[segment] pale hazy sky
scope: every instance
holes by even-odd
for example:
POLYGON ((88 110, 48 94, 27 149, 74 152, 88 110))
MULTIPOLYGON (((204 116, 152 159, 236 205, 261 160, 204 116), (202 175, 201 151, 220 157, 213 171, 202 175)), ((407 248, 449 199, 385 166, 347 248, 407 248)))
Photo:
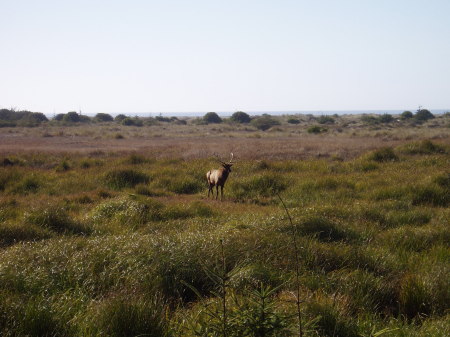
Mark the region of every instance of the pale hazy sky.
POLYGON ((167 1, 25 0, 0 0, 0 109, 13 107, 52 114, 80 109, 84 112, 157 112, 323 110, 413 109, 420 105, 430 109, 450 109, 450 0, 270 0, 213 0, 167 1))

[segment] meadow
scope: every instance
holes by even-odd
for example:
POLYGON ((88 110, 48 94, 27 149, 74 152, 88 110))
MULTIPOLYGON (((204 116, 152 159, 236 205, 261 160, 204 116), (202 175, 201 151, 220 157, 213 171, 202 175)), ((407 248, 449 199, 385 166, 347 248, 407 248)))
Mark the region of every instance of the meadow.
POLYGON ((280 123, 264 131, 247 124, 160 124, 137 127, 104 123, 88 125, 47 124, 36 127, 7 127, 0 130, 0 336, 7 336, 406 336, 450 336, 450 153, 449 118, 448 114, 416 126, 402 121, 387 125, 364 124, 353 117, 336 117, 336 122, 325 124, 298 115, 298 123, 287 122, 288 116, 280 117, 280 123), (236 161, 225 187, 224 201, 207 199, 206 172, 220 165, 213 159, 216 152, 226 161, 232 150, 236 161), (310 131, 316 125, 327 130, 310 131))

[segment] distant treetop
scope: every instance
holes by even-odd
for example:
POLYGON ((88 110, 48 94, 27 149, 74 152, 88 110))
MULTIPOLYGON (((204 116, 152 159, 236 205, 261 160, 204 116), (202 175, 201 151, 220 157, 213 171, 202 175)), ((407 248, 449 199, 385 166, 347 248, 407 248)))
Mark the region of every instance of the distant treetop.
POLYGON ((231 117, 231 119, 233 122, 242 123, 248 123, 251 121, 251 117, 246 113, 241 111, 236 111, 238 112, 233 113, 231 117))
POLYGON ((218 114, 214 112, 209 112, 204 115, 203 120, 207 123, 222 123, 222 120, 218 114))
POLYGON ((112 116, 106 113, 97 113, 94 118, 96 120, 102 122, 109 122, 114 120, 112 116))
POLYGON ((418 109, 414 117, 416 120, 420 121, 424 121, 435 118, 435 117, 429 110, 425 109, 418 109))

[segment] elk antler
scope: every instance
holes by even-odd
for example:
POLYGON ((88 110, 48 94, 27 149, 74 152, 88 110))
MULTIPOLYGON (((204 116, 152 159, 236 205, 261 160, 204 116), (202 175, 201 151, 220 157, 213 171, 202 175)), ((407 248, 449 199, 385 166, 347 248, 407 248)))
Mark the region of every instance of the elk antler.
POLYGON ((231 155, 229 163, 231 164, 232 161, 234 156, 232 152, 231 151, 231 155))

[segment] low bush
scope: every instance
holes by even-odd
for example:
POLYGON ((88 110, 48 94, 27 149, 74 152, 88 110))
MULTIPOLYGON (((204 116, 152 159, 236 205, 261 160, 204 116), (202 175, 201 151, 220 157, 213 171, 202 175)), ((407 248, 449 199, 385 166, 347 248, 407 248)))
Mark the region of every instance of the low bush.
POLYGON ((171 177, 162 177, 156 180, 151 186, 163 189, 178 194, 194 194, 206 189, 206 179, 199 179, 198 177, 174 175, 171 177))
POLYGON ((62 233, 67 232, 75 233, 80 234, 86 234, 90 232, 89 228, 71 219, 69 215, 65 209, 61 207, 53 205, 49 205, 44 207, 35 209, 30 212, 25 214, 25 223, 38 226, 43 228, 62 233))
POLYGON ((242 201, 256 201, 261 198, 267 198, 276 197, 276 194, 281 192, 287 188, 287 183, 282 176, 271 173, 265 173, 261 174, 255 175, 240 181, 234 181, 230 185, 231 193, 237 200, 242 201))
POLYGON ((327 129, 320 126, 312 126, 307 129, 307 131, 308 133, 317 134, 323 133, 328 131, 327 129))
POLYGON ((159 293, 154 293, 135 298, 130 300, 130 297, 120 296, 106 299, 97 304, 90 309, 87 325, 83 328, 95 335, 102 336, 122 337, 131 336, 156 336, 160 337, 169 336, 167 313, 168 310, 167 305, 159 293))
POLYGON ((399 151, 405 154, 415 155, 438 154, 442 154, 447 153, 447 149, 443 146, 432 142, 433 141, 427 140, 423 140, 423 141, 407 144, 403 146, 399 147, 399 151))
POLYGON ((368 159, 377 162, 387 162, 398 161, 399 159, 392 148, 388 147, 385 147, 374 151, 368 155, 368 159))
POLYGON ((110 188, 119 190, 125 188, 131 188, 141 183, 148 183, 150 180, 149 176, 145 174, 135 170, 129 169, 115 169, 117 170, 112 170, 105 174, 104 179, 105 184, 110 188))
POLYGON ((297 125, 295 124, 300 124, 301 122, 299 119, 295 118, 289 118, 287 121, 287 123, 297 125))
POLYGON ((36 175, 32 175, 30 176, 26 176, 20 181, 12 187, 11 192, 17 194, 21 194, 25 195, 37 193, 40 188, 41 188, 42 184, 40 177, 39 179, 36 175))
POLYGON ((0 247, 10 246, 19 242, 34 241, 40 240, 48 238, 52 236, 50 232, 36 226, 31 226, 28 224, 17 224, 5 222, 0 225, 0 247))
POLYGON ((301 221, 297 228, 301 234, 307 235, 311 235, 321 241, 327 242, 336 241, 351 241, 357 238, 356 233, 346 228, 342 225, 337 224, 328 219, 324 217, 316 216, 311 216, 301 221))
POLYGON ((269 115, 263 115, 263 116, 255 118, 251 120, 251 124, 260 130, 265 131, 269 129, 274 126, 280 125, 280 122, 269 115))
POLYGON ((425 205, 447 207, 450 203, 450 189, 446 188, 443 188, 439 186, 431 185, 426 186, 421 186, 413 187, 410 191, 410 193, 413 205, 425 205))
POLYGON ((317 118, 317 122, 320 124, 334 124, 335 122, 335 120, 330 116, 323 115, 317 118))
POLYGON ((248 123, 251 121, 251 117, 246 113, 241 111, 236 111, 238 112, 233 113, 231 117, 230 116, 231 121, 238 123, 248 123))
POLYGON ((88 218, 90 220, 95 224, 107 224, 112 222, 121 225, 132 227, 137 227, 151 221, 157 221, 163 219, 162 210, 164 209, 164 205, 158 201, 146 198, 148 199, 143 200, 117 199, 105 202, 99 205, 92 210, 88 218))

